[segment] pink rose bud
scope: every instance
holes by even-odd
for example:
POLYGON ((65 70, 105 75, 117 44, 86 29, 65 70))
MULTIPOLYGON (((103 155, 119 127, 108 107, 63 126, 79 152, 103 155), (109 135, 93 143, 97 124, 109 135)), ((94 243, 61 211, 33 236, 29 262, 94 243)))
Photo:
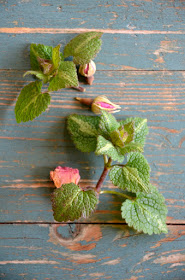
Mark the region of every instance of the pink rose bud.
POLYGON ((78 169, 74 169, 69 167, 64 167, 58 166, 54 171, 50 171, 50 179, 53 180, 54 183, 57 188, 59 188, 64 184, 75 183, 77 185, 80 179, 79 171, 78 169))
POLYGON ((93 76, 96 71, 96 67, 95 63, 91 60, 88 64, 80 65, 79 70, 79 72, 82 76, 89 77, 93 76))
POLYGON ((106 111, 111 113, 115 113, 120 111, 121 107, 120 106, 113 103, 105 96, 100 96, 96 97, 93 101, 91 106, 91 110, 96 114, 100 114, 102 110, 103 111, 106 111))

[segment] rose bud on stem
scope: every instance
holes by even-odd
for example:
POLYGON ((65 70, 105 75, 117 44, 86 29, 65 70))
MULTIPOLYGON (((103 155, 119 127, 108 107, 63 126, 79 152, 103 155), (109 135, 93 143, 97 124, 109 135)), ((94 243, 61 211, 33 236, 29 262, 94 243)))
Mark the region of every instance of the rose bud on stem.
POLYGON ((90 107, 92 111, 96 114, 100 114, 102 110, 103 111, 106 111, 111 113, 115 113, 120 111, 121 107, 120 106, 113 103, 105 96, 99 96, 94 99, 94 100, 90 98, 80 98, 76 97, 76 101, 77 100, 81 103, 90 107))
POLYGON ((80 65, 79 70, 79 74, 85 77, 88 84, 91 85, 92 85, 92 84, 94 80, 94 76, 93 76, 96 71, 96 67, 95 63, 91 60, 88 64, 80 65))

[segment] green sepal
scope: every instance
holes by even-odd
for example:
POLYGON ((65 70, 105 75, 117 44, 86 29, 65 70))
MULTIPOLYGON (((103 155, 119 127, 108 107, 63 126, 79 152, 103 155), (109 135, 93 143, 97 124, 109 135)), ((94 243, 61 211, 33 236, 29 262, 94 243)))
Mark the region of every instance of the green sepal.
POLYGON ((89 116, 73 114, 68 117, 67 122, 67 127, 71 135, 73 141, 75 145, 80 151, 85 152, 91 152, 95 151, 97 143, 98 130, 100 117, 96 116, 89 116))
POLYGON ((64 51, 64 58, 71 56, 73 56, 73 60, 76 65, 80 64, 83 65, 89 63, 96 55, 99 51, 100 51, 102 42, 101 39, 100 39, 103 33, 99 32, 96 32, 92 31, 94 32, 89 32, 80 34, 78 35, 74 38, 65 46, 64 51))
POLYGON ((62 185, 62 187, 55 190, 52 195, 52 206, 54 219, 59 222, 64 222, 77 220, 81 217, 86 218, 94 211, 98 202, 98 199, 96 194, 94 190, 90 189, 91 190, 82 190, 80 187, 73 183, 69 183, 71 184, 66 184, 62 185))
POLYGON ((34 119, 40 115, 41 113, 45 111, 50 103, 50 97, 49 93, 41 93, 42 84, 43 83, 39 81, 35 81, 27 85, 22 89, 17 101, 15 108, 15 114, 17 123, 24 122, 26 122, 34 119))
POLYGON ((167 210, 166 206, 164 202, 164 198, 158 191, 155 187, 151 185, 150 187, 151 191, 150 193, 137 192, 135 200, 131 200, 127 199, 127 200, 123 202, 121 209, 122 217, 127 222, 129 226, 140 232, 142 231, 150 235, 154 233, 155 234, 166 233, 168 232, 166 224, 166 220, 167 210))

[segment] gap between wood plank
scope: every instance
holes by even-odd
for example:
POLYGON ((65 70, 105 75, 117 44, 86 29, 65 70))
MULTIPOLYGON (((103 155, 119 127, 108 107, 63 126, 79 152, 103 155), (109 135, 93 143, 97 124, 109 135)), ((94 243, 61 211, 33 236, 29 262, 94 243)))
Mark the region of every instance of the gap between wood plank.
MULTIPOLYGON (((77 224, 81 225, 81 224, 83 225, 88 224, 97 225, 95 224, 100 225, 127 225, 127 223, 121 222, 112 223, 98 222, 75 222, 77 223, 73 222, 66 223, 54 222, 0 222, 0 225, 19 225, 23 224, 32 225, 42 224, 45 225, 56 225, 54 224, 61 225, 79 225, 77 224)), ((184 223, 175 224, 171 223, 166 223, 168 227, 169 226, 183 226, 185 225, 185 221, 184 223)))
POLYGON ((17 34, 33 34, 37 33, 46 34, 63 34, 68 33, 66 34, 88 32, 93 31, 106 33, 111 34, 142 34, 146 35, 151 34, 185 34, 185 31, 180 30, 174 31, 170 31, 150 30, 128 30, 124 29, 120 30, 114 29, 97 29, 79 28, 75 29, 63 28, 36 28, 18 27, 15 27, 11 28, 0 28, 0 33, 4 33, 8 34, 12 33, 17 34))

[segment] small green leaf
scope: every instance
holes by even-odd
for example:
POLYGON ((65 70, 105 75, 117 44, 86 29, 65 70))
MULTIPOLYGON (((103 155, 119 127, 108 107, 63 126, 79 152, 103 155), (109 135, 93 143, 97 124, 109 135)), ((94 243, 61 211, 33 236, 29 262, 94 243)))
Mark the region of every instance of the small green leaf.
POLYGON ((76 65, 81 64, 81 65, 89 63, 91 59, 93 59, 100 50, 102 42, 100 39, 103 33, 99 32, 86 32, 88 33, 84 33, 80 34, 74 38, 65 46, 64 51, 64 58, 68 57, 69 56, 73 56, 73 60, 76 65))
POLYGON ((120 149, 121 154, 125 155, 126 154, 132 152, 143 152, 143 147, 142 145, 138 143, 131 142, 127 144, 123 147, 121 148, 120 149))
POLYGON ((54 69, 58 69, 60 65, 61 59, 60 47, 62 46, 58 45, 57 46, 53 48, 52 56, 52 60, 54 68, 54 69))
POLYGON ((22 76, 25 77, 27 75, 33 75, 37 77, 39 79, 43 81, 43 83, 47 83, 48 81, 48 76, 44 74, 42 73, 44 72, 39 71, 35 71, 32 70, 25 72, 26 73, 22 76))
POLYGON ((98 136, 97 141, 97 145, 95 153, 98 155, 108 155, 106 156, 113 158, 111 159, 119 162, 123 162, 124 158, 124 156, 120 153, 119 148, 115 147, 109 140, 107 140, 102 136, 98 136))
POLYGON ((139 143, 143 145, 144 145, 146 136, 148 133, 147 119, 137 118, 139 117, 134 118, 130 117, 132 118, 126 118, 128 119, 119 122, 121 126, 130 123, 132 121, 134 121, 134 142, 139 143))
POLYGON ((127 199, 122 205, 121 209, 122 213, 122 218, 127 222, 129 226, 135 229, 140 232, 141 231, 150 235, 154 233, 157 234, 164 233, 168 232, 166 224, 166 219, 167 209, 164 202, 164 198, 156 189, 151 186, 152 192, 147 194, 141 192, 137 193, 136 199, 131 201, 127 199))
POLYGON ((98 199, 94 191, 95 190, 83 190, 78 186, 73 183, 69 183, 71 184, 66 184, 62 185, 62 187, 55 190, 52 195, 52 202, 53 214, 56 221, 61 222, 73 221, 78 219, 81 217, 87 218, 95 209, 98 202, 98 199))
POLYGON ((43 59, 47 59, 50 60, 52 59, 52 55, 53 47, 51 46, 46 46, 42 44, 31 44, 30 49, 30 55, 31 69, 34 70, 41 70, 39 63, 37 58, 39 57, 43 59))
POLYGON ((73 62, 67 61, 62 61, 60 65, 60 67, 58 73, 51 81, 48 88, 49 91, 56 91, 62 88, 77 87, 78 85, 78 79, 77 75, 76 68, 73 62))
POLYGON ((111 180, 115 186, 119 186, 123 190, 127 189, 127 190, 135 193, 139 191, 148 192, 149 192, 149 188, 150 168, 148 164, 148 163, 142 154, 132 152, 134 153, 129 154, 127 160, 128 158, 128 163, 124 166, 114 166, 111 170, 109 174, 111 180))
POLYGON ((100 118, 100 122, 99 126, 100 130, 100 135, 101 133, 104 137, 109 139, 110 135, 113 131, 117 130, 120 125, 117 121, 113 115, 105 111, 102 111, 102 114, 100 118))
POLYGON ((41 93, 42 83, 43 82, 37 81, 29 84, 23 88, 18 98, 15 108, 15 113, 16 119, 19 124, 22 120, 22 122, 26 122, 35 118, 39 116, 42 112, 46 110, 46 109, 50 103, 50 95, 47 93, 41 93))
POLYGON ((134 130, 135 132, 134 125, 134 121, 133 121, 126 123, 124 126, 124 131, 126 131, 128 135, 127 140, 126 138, 125 144, 129 143, 133 140, 134 136, 134 130))
POLYGON ((68 121, 68 129, 72 137, 72 139, 77 148, 83 152, 91 152, 95 151, 97 143, 98 130, 100 117, 96 116, 92 117, 93 116, 87 116, 81 115, 73 114, 68 117, 67 123, 68 121))

